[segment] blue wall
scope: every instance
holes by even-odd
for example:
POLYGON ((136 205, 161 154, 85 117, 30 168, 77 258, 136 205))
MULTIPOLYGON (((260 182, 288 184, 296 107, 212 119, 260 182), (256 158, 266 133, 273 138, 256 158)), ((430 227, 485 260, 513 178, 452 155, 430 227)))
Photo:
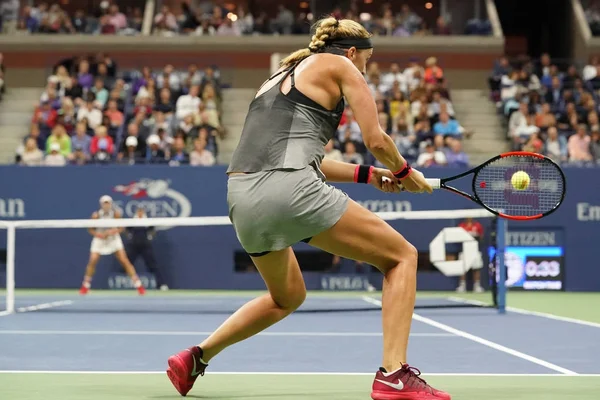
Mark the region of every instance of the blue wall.
MULTIPOLYGON (((221 167, 208 168, 149 166, 130 167, 108 166, 104 167, 30 168, 3 166, 0 171, 0 219, 74 219, 87 218, 97 209, 99 197, 104 194, 112 195, 117 205, 131 216, 137 204, 143 203, 154 217, 191 216, 227 216, 225 168, 221 167)), ((600 186, 599 169, 566 169, 568 191, 565 202, 557 212, 542 220, 530 222, 509 222, 510 231, 553 232, 557 245, 565 245, 566 267, 566 290, 582 291, 600 291, 600 186)), ((172 285, 179 288, 213 288, 217 289, 262 288, 261 279, 253 274, 237 274, 233 272, 233 252, 241 249, 231 226, 178 228, 159 232, 155 244, 156 254, 172 280, 172 285)), ((90 237, 84 229, 54 229, 50 230, 22 230, 17 232, 17 287, 78 287, 89 252, 90 237)), ((373 211, 394 211, 474 208, 474 204, 451 193, 437 192, 432 195, 389 195, 381 193, 369 186, 344 184, 339 186, 354 199, 373 211)), ((421 250, 426 250, 430 241, 443 227, 456 223, 447 221, 397 221, 392 224, 421 250)), ((421 289, 451 289, 455 283, 439 274, 424 274, 419 281, 421 289)), ((103 261, 96 282, 96 287, 106 287, 113 262, 108 259, 103 261)), ((429 169, 425 174, 430 177, 450 176, 460 171, 448 169, 429 169)), ((308 287, 320 288, 322 275, 307 274, 308 287)), ((0 249, 5 248, 6 232, 0 230, 0 249)), ((299 252, 310 248, 304 244, 298 246, 299 252)), ((462 181, 468 186, 470 177, 462 181)))

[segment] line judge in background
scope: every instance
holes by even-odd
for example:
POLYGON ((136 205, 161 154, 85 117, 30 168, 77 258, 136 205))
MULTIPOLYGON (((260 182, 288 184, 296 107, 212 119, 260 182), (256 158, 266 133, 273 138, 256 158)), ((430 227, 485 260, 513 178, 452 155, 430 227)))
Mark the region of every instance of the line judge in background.
MULTIPOLYGON (((126 253, 129 260, 134 263, 139 256, 141 256, 148 270, 153 273, 156 280, 156 286, 163 290, 168 290, 164 277, 156 261, 153 249, 152 242, 156 234, 156 229, 150 225, 143 227, 128 227, 126 230, 127 245, 126 243, 126 253)), ((136 209, 135 218, 148 218, 144 208, 141 206, 136 209)))
MULTIPOLYGON (((90 291, 92 279, 96 270, 96 266, 101 256, 115 254, 117 259, 133 282, 135 287, 140 295, 145 294, 145 289, 140 280, 136 272, 134 267, 127 257, 120 234, 123 232, 124 228, 89 228, 88 231, 93 237, 90 250, 90 255, 82 285, 80 289, 80 294, 85 295, 90 291)), ((100 209, 92 214, 91 219, 117 219, 121 218, 121 213, 114 208, 112 197, 105 195, 100 198, 100 209)))
MULTIPOLYGON (((483 225, 477 221, 473 220, 473 218, 468 218, 458 224, 458 226, 462 228, 477 240, 480 246, 484 233, 483 225)), ((473 291, 477 293, 483 293, 484 290, 481 284, 481 269, 484 265, 482 260, 472 267, 474 284, 473 285, 473 291)), ((460 277, 459 285, 456 290, 457 292, 462 293, 466 292, 466 273, 460 277)))

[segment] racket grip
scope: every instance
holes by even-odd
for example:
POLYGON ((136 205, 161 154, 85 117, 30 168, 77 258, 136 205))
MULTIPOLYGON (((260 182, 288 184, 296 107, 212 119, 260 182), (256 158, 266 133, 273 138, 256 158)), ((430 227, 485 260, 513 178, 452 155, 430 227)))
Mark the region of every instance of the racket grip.
POLYGON ((426 180, 429 185, 435 190, 436 189, 440 189, 441 187, 441 179, 431 178, 427 178, 426 180))

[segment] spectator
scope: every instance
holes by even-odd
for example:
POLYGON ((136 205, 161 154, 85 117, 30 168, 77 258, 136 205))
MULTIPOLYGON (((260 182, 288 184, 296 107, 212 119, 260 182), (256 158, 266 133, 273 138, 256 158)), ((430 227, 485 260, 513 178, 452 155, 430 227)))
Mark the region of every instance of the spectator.
POLYGON ((79 10, 76 10, 71 22, 72 26, 73 26, 76 33, 84 34, 85 33, 89 33, 87 27, 88 29, 88 19, 85 14, 85 12, 81 9, 77 9, 79 10))
POLYGON ((127 128, 127 137, 123 140, 121 149, 119 155, 119 159, 120 159, 127 155, 129 160, 143 157, 146 153, 146 148, 145 141, 148 136, 139 134, 139 126, 135 122, 129 124, 127 128))
POLYGON ((91 155, 95 157, 98 152, 102 151, 111 154, 114 152, 114 143, 112 137, 108 136, 108 132, 106 127, 101 125, 96 128, 94 137, 91 140, 90 147, 90 151, 91 155))
POLYGON ((452 167, 463 167, 465 168, 469 166, 468 156, 462 149, 462 142, 456 139, 450 138, 449 141, 449 150, 445 154, 448 165, 452 167))
POLYGON ((36 141, 38 149, 45 151, 46 149, 46 138, 41 136, 40 128, 38 124, 32 123, 30 126, 30 132, 25 139, 25 142, 28 138, 32 138, 36 141))
POLYGON ((185 143, 183 137, 176 137, 173 142, 170 160, 169 165, 172 166, 177 166, 183 164, 189 164, 189 157, 185 150, 185 143))
POLYGON ((422 167, 426 167, 446 165, 446 157, 442 151, 437 150, 431 142, 426 142, 425 148, 425 152, 421 153, 417 160, 417 166, 422 167))
POLYGON ((60 152, 63 156, 67 157, 71 154, 72 150, 71 143, 71 138, 67 134, 65 128, 61 125, 56 125, 53 129, 51 134, 48 138, 46 142, 46 150, 49 155, 54 144, 58 144, 58 148, 60 152))
POLYGON ((550 104, 545 103, 541 107, 541 109, 538 113, 535 118, 535 125, 543 131, 545 131, 550 127, 555 126, 557 122, 555 115, 551 111, 550 104))
POLYGON ((116 128, 122 125, 124 121, 124 116, 122 112, 118 110, 118 103, 114 100, 109 100, 107 109, 104 114, 109 118, 111 126, 116 128))
POLYGON ((147 142, 146 162, 152 164, 159 164, 166 163, 166 157, 164 151, 160 149, 160 145, 161 141, 158 135, 153 134, 148 137, 147 142))
POLYGON ((141 142, 136 136, 128 136, 123 143, 124 151, 119 153, 118 157, 120 162, 131 165, 138 163, 142 160, 142 152, 139 150, 141 142))
POLYGON ((20 4, 19 0, 3 0, 0 4, 0 18, 2 22, 2 34, 13 35, 17 33, 17 27, 19 16, 19 12, 20 4))
POLYGON ((292 33, 292 28, 294 24, 295 19, 293 13, 283 5, 281 3, 278 7, 278 13, 275 19, 271 20, 271 31, 276 32, 280 34, 289 35, 292 33))
POLYGON ((44 165, 49 166, 66 166, 66 159, 64 155, 60 153, 61 147, 59 143, 55 142, 50 145, 49 150, 49 154, 45 156, 44 165))
POLYGON ((38 125, 44 137, 48 135, 52 129, 56 124, 57 119, 58 115, 56 110, 52 109, 50 104, 48 100, 41 102, 40 106, 36 108, 32 121, 34 123, 38 125))
POLYGON ((87 120, 89 128, 94 129, 99 126, 102 122, 102 112, 95 106, 94 101, 94 97, 92 93, 88 93, 88 97, 84 106, 80 108, 77 114, 77 121, 87 120))
POLYGON ((337 131, 338 136, 338 140, 341 144, 347 141, 358 141, 362 142, 362 135, 360 127, 354 117, 353 111, 348 107, 347 107, 344 112, 342 121, 337 131))
POLYGON ((227 17, 224 21, 219 27, 215 33, 219 36, 239 36, 241 35, 241 31, 239 29, 237 25, 234 25, 232 20, 228 18, 227 17))
POLYGON ((436 20, 436 25, 434 29, 433 30, 433 34, 436 35, 451 35, 452 33, 450 28, 447 24, 445 19, 443 16, 439 16, 436 20))
POLYGON ((160 34, 165 34, 177 32, 178 28, 177 20, 174 14, 172 13, 167 5, 163 5, 161 8, 161 12, 156 15, 154 19, 155 29, 155 33, 160 34))
POLYGON ((26 139, 24 149, 20 156, 20 164, 26 166, 38 166, 42 165, 44 160, 44 156, 43 152, 39 149, 36 141, 34 137, 30 137, 26 139))
POLYGON ((94 80, 93 76, 89 70, 90 66, 88 60, 84 59, 79 62, 77 75, 78 83, 85 89, 89 89, 93 86, 94 80))
POLYGON ((176 104, 176 116, 179 120, 183 120, 187 115, 196 113, 198 110, 202 100, 198 97, 199 91, 199 86, 191 86, 189 94, 180 96, 176 104))
POLYGON ((346 141, 344 144, 344 148, 343 161, 348 163, 357 164, 363 164, 364 160, 363 156, 357 152, 356 145, 351 141, 346 141))
POLYGON ((325 152, 324 157, 325 158, 337 161, 343 161, 343 157, 341 152, 337 149, 334 148, 334 144, 333 140, 329 140, 324 149, 325 152))
POLYGON ((94 82, 94 87, 90 90, 95 96, 95 100, 100 108, 104 108, 109 96, 108 92, 104 86, 104 82, 102 78, 96 78, 94 82))
POLYGON ((124 14, 120 12, 117 4, 112 4, 109 8, 108 19, 108 23, 113 26, 116 32, 120 31, 127 28, 127 20, 124 14))
POLYGON ((206 149, 207 142, 205 138, 201 137, 194 140, 194 150, 190 154, 190 165, 195 166, 211 166, 215 164, 215 157, 211 152, 206 149))
POLYGON ((154 108, 155 111, 159 111, 170 116, 175 111, 175 107, 172 101, 171 91, 167 88, 161 88, 158 102, 154 108))
POLYGON ((539 131, 535 131, 531 133, 531 134, 526 140, 524 144, 522 149, 525 151, 536 153, 541 153, 543 149, 543 142, 540 138, 539 135, 539 131))
POLYGON ((84 152, 84 149, 78 146, 73 147, 74 151, 69 158, 69 164, 72 165, 84 165, 88 163, 90 159, 89 152, 88 153, 84 152))
POLYGON ((517 132, 521 126, 527 126, 527 120, 529 116, 529 110, 527 102, 522 102, 519 106, 519 110, 512 113, 509 120, 508 127, 507 137, 512 138, 518 136, 517 132))
POLYGON ((568 141, 568 149, 569 153, 570 161, 575 162, 585 162, 593 160, 592 155, 590 151, 590 136, 587 135, 587 126, 583 124, 580 124, 577 129, 577 133, 571 136, 568 141))
POLYGON ((447 112, 441 112, 439 117, 439 121, 434 126, 433 130, 436 135, 449 136, 460 138, 461 134, 460 126, 456 120, 451 120, 447 112))
POLYGON ((437 58, 433 57, 429 57, 426 61, 426 68, 424 72, 424 81, 427 83, 431 83, 435 84, 440 82, 444 79, 443 71, 437 64, 437 58))
POLYGON ((568 161, 567 142, 564 136, 559 136, 556 127, 553 126, 548 128, 547 134, 548 136, 545 143, 545 155, 549 157, 556 162, 560 163, 568 161))
POLYGON ((83 104, 83 88, 76 77, 71 77, 71 84, 65 87, 64 96, 71 98, 76 105, 83 104))
POLYGON ((593 130, 591 134, 591 136, 590 151, 593 157, 593 161, 594 159, 597 164, 600 164, 600 130, 593 130))
POLYGON ((163 69, 163 73, 156 77, 156 87, 160 89, 166 87, 175 92, 179 91, 181 88, 181 82, 178 74, 174 73, 174 67, 168 63, 163 69))
POLYGON ((87 133, 87 128, 85 122, 78 122, 75 128, 75 135, 71 138, 71 142, 73 149, 78 148, 87 156, 90 156, 91 147, 92 139, 87 133))

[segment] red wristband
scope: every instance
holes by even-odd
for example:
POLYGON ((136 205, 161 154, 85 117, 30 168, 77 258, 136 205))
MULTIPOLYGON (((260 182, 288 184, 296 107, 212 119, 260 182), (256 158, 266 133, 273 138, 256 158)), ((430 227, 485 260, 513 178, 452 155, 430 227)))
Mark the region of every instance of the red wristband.
POLYGON ((393 173, 393 174, 398 180, 404 179, 409 176, 412 171, 412 169, 408 162, 406 162, 406 163, 403 167, 403 168, 398 171, 393 173))
POLYGON ((357 165, 354 174, 354 182, 357 183, 370 183, 371 178, 374 166, 361 165, 357 165))

